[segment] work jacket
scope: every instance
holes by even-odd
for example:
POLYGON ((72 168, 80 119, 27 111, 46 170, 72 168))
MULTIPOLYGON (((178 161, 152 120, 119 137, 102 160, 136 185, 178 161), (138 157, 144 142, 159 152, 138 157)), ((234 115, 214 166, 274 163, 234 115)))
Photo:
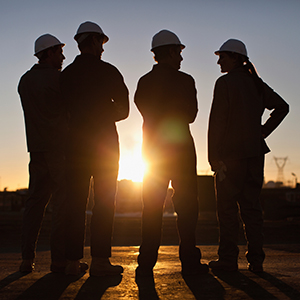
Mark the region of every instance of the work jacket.
POLYGON ((153 69, 139 80, 134 99, 135 103, 143 117, 143 147, 144 151, 149 152, 159 148, 163 150, 170 147, 180 147, 185 144, 190 144, 194 147, 189 125, 194 122, 198 111, 195 83, 193 78, 187 74, 177 70, 166 64, 158 64, 153 66, 153 69))
POLYGON ((101 133, 105 134, 116 133, 115 122, 125 119, 129 113, 129 109, 128 90, 120 73, 115 67, 108 63, 101 60, 96 56, 89 54, 81 54, 76 57, 74 61, 62 71, 60 83, 63 97, 69 114, 69 128, 71 136, 75 134, 80 138, 93 138, 97 136, 101 139, 101 133))
POLYGON ((288 104, 275 92, 266 84, 262 82, 262 91, 259 90, 252 77, 243 67, 234 69, 227 74, 222 76, 216 81, 209 121, 208 138, 208 157, 210 162, 215 161, 222 161, 230 159, 241 159, 259 156, 270 151, 265 142, 265 138, 272 133, 274 129, 278 126, 287 114, 289 110, 288 104), (266 122, 262 125, 262 115, 266 109, 273 110, 266 122))
POLYGON ((18 87, 18 91, 21 101, 24 114, 28 152, 41 152, 57 150, 63 147, 66 131, 66 114, 62 100, 59 85, 59 80, 60 72, 56 69, 46 64, 36 64, 21 77, 18 87))

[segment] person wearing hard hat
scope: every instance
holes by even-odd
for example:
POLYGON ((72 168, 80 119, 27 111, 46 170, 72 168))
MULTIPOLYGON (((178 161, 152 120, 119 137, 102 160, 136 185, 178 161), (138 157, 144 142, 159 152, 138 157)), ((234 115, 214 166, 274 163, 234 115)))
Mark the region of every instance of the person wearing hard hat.
POLYGON ((67 164, 66 176, 67 180, 67 205, 68 209, 67 222, 66 256, 68 263, 65 273, 75 275, 81 273, 80 261, 83 257, 86 215, 86 208, 90 177, 94 177, 94 204, 90 228, 91 236, 91 252, 92 260, 90 270, 90 276, 118 275, 123 272, 122 266, 111 265, 109 258, 111 254, 111 241, 114 216, 116 187, 118 173, 119 151, 118 135, 115 123, 128 117, 129 109, 128 91, 121 74, 114 66, 101 60, 103 49, 103 44, 107 42, 108 38, 97 24, 88 21, 80 25, 74 38, 77 42, 81 54, 77 56, 73 62, 63 70, 61 77, 61 86, 62 92, 70 118, 68 138, 66 154, 67 164))
POLYGON ((29 173, 30 177, 29 186, 29 195, 25 205, 22 232, 22 262, 20 268, 20 272, 30 272, 34 270, 34 262, 37 240, 46 207, 51 197, 52 208, 51 253, 51 272, 64 272, 66 264, 64 252, 64 228, 65 182, 64 166, 65 162, 64 151, 64 145, 66 130, 66 114, 62 102, 59 84, 60 72, 64 58, 63 49, 64 44, 51 34, 44 34, 35 41, 34 55, 40 60, 34 66, 21 77, 18 88, 24 114, 28 152, 30 153, 29 173))
POLYGON ((177 224, 180 240, 179 255, 182 267, 182 275, 195 275, 208 272, 208 265, 200 263, 201 251, 196 246, 195 234, 198 215, 198 200, 195 145, 190 130, 190 124, 194 122, 198 111, 195 83, 193 78, 189 75, 180 71, 182 58, 181 53, 185 47, 173 32, 166 30, 162 30, 153 37, 151 50, 154 54, 154 58, 157 63, 150 72, 140 78, 135 94, 134 101, 143 118, 143 154, 148 168, 143 181, 143 194, 142 241, 139 251, 138 264, 136 271, 136 276, 153 276, 153 268, 156 264, 161 237, 162 217, 165 199, 170 179, 175 192, 172 198, 177 215, 177 224))
POLYGON ((217 210, 220 232, 218 256, 219 260, 209 262, 209 267, 215 270, 234 271, 238 270, 239 213, 244 224, 248 249, 246 255, 248 262, 248 269, 253 272, 262 272, 265 255, 263 248, 263 221, 262 210, 259 198, 264 178, 264 155, 270 151, 265 140, 288 114, 289 108, 288 104, 266 84, 259 77, 253 65, 249 60, 246 47, 240 40, 229 39, 214 53, 219 56, 218 63, 222 73, 226 73, 216 81, 209 121, 208 138, 208 159, 212 169, 215 173, 215 181, 217 204, 217 210), (271 116, 262 124, 262 116, 265 109, 272 110, 271 116))

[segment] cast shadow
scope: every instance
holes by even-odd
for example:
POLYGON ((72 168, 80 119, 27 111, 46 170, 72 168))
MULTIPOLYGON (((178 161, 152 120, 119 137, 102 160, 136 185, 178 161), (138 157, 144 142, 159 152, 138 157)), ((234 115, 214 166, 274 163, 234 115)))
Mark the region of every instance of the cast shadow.
POLYGON ((54 300, 59 299, 65 290, 72 282, 76 281, 86 273, 83 273, 79 276, 67 276, 63 274, 57 273, 49 273, 44 276, 38 280, 31 286, 20 295, 16 298, 17 300, 24 299, 41 299, 45 300, 49 299, 54 300))
POLYGON ((151 300, 160 299, 156 291, 155 286, 154 278, 150 276, 148 277, 136 276, 135 281, 138 287, 139 293, 139 300, 151 300))
POLYGON ((264 299, 275 299, 274 295, 270 293, 260 285, 246 276, 239 272, 232 272, 216 271, 212 271, 213 274, 221 280, 225 282, 232 287, 238 290, 240 290, 247 294, 251 299, 255 299, 259 300, 264 299))
POLYGON ((211 299, 220 300, 224 299, 224 294, 225 292, 223 287, 218 280, 214 278, 215 277, 210 274, 202 274, 204 275, 194 276, 182 276, 185 282, 195 297, 195 299, 202 299, 200 300, 211 299))
POLYGON ((26 273, 16 272, 14 273, 9 275, 5 278, 0 281, 0 289, 1 289, 15 281, 16 281, 24 276, 28 275, 26 273))
POLYGON ((278 289, 289 298, 292 299, 300 299, 300 292, 297 290, 293 288, 284 282, 282 281, 270 274, 265 272, 256 275, 267 281, 278 289))
POLYGON ((79 300, 87 300, 89 299, 94 300, 101 299, 107 289, 110 287, 116 286, 120 284, 122 280, 122 275, 119 275, 115 276, 111 276, 93 277, 89 277, 81 287, 77 295, 74 299, 79 300))

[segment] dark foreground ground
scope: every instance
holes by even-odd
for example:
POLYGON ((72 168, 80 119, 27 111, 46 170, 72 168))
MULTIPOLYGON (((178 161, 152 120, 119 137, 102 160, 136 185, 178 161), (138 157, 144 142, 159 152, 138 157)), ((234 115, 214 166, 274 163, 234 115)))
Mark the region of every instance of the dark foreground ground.
MULTIPOLYGON (((146 280, 136 282, 134 271, 137 265, 136 261, 140 239, 140 218, 116 217, 112 262, 120 264, 124 267, 124 275, 115 277, 103 278, 90 278, 88 272, 77 277, 54 274, 49 272, 50 252, 48 247, 49 227, 49 216, 46 217, 41 233, 36 260, 36 271, 25 276, 17 271, 22 258, 19 250, 20 224, 20 214, 8 216, 2 213, 0 224, 0 299, 101 299, 250 299, 300 299, 300 222, 296 220, 284 220, 273 222, 265 222, 266 251, 265 272, 260 276, 247 271, 247 263, 244 256, 245 248, 245 243, 241 233, 240 245, 239 272, 229 273, 211 273, 201 276, 183 278, 180 272, 175 217, 164 218, 164 232, 157 265, 154 270, 154 282, 146 280)), ((197 231, 197 241, 202 252, 203 262, 208 262, 217 257, 218 228, 214 214, 205 213, 200 216, 197 231)), ((90 263, 89 244, 88 237, 84 260, 90 263)))

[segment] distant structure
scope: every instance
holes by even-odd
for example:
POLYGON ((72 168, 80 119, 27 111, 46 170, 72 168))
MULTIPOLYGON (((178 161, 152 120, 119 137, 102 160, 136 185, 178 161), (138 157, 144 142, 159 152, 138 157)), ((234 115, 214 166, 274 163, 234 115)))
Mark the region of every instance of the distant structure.
POLYGON ((274 158, 276 165, 278 169, 277 179, 277 183, 282 183, 283 185, 285 181, 284 176, 284 168, 287 161, 288 157, 282 157, 284 158, 276 157, 274 155, 274 158))

